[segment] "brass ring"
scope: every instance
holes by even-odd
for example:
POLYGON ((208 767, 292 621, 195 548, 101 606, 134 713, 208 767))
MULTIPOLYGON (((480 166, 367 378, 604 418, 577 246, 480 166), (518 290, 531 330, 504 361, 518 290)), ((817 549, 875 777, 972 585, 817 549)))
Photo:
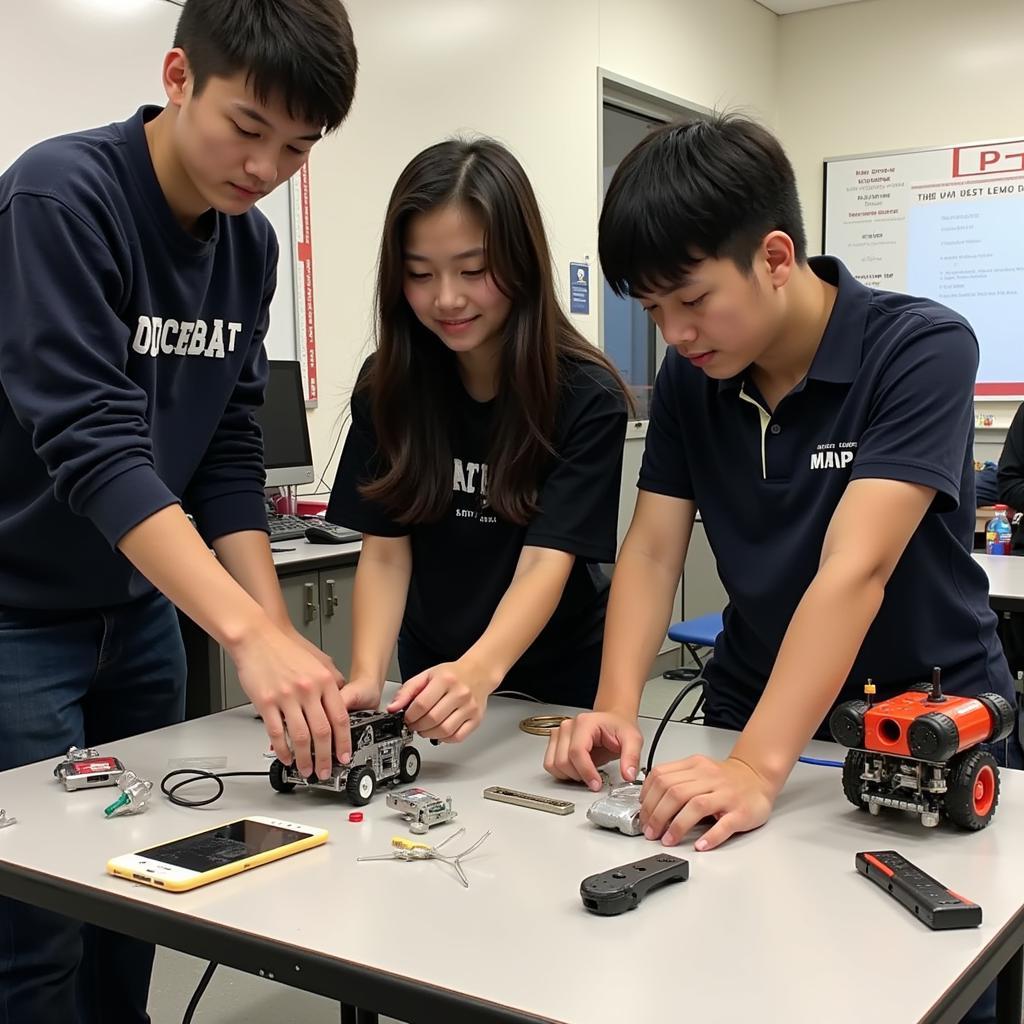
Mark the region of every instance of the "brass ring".
POLYGON ((519 729, 531 735, 546 736, 559 727, 562 722, 569 720, 569 716, 553 715, 540 715, 527 718, 519 722, 519 729))

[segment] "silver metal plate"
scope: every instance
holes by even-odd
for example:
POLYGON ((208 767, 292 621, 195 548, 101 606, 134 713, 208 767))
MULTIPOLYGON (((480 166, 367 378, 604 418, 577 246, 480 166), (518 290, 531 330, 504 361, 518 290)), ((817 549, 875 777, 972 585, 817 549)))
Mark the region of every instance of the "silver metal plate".
POLYGON ((561 815, 573 814, 576 805, 569 801, 527 793, 498 786, 487 787, 483 792, 484 798, 546 812, 561 815))

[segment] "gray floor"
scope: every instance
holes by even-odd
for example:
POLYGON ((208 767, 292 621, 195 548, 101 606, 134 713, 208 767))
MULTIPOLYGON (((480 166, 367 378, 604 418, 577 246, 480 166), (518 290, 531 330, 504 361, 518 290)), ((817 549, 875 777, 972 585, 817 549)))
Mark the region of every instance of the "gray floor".
MULTIPOLYGON (((192 1024, 338 1024, 340 1017, 338 1004, 330 1000, 221 966, 216 972, 194 1015, 192 1024)), ((153 1024, 180 1024, 189 1001, 206 967, 206 962, 174 951, 160 948, 157 952, 149 1008, 153 1024)), ((660 718, 683 684, 658 677, 648 682, 642 699, 640 712, 643 717, 660 718)), ((676 720, 684 716, 692 705, 693 697, 688 697, 672 716, 676 720)), ((391 1024, 392 1018, 381 1017, 381 1024, 391 1024)))

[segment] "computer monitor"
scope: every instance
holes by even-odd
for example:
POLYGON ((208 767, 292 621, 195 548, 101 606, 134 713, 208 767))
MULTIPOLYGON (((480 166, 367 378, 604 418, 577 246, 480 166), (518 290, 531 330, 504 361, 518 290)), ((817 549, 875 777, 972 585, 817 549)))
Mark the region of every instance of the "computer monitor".
POLYGON ((266 485, 276 487, 291 486, 314 482, 313 463, 299 362, 290 360, 269 360, 269 377, 263 406, 256 410, 256 419, 262 431, 266 472, 266 485))

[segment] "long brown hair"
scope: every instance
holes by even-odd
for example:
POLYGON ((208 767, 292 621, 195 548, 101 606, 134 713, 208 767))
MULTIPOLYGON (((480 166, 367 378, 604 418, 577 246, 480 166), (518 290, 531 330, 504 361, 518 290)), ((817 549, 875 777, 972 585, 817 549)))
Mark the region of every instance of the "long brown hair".
POLYGON ((406 524, 439 520, 451 503, 453 466, 449 418, 460 388, 455 355, 418 320, 404 296, 404 242, 411 217, 453 203, 464 204, 483 224, 486 268, 512 305, 503 330, 494 430, 489 443, 488 503, 501 518, 524 525, 537 508, 538 487, 544 467, 556 456, 552 437, 567 360, 592 364, 608 372, 631 408, 629 391, 609 359, 579 334, 557 304, 551 258, 536 197, 521 164, 504 146, 488 138, 443 141, 421 152, 405 167, 393 190, 386 215, 379 261, 376 297, 376 355, 359 386, 366 389, 384 468, 381 476, 361 486, 364 497, 381 503, 398 522, 406 524))

